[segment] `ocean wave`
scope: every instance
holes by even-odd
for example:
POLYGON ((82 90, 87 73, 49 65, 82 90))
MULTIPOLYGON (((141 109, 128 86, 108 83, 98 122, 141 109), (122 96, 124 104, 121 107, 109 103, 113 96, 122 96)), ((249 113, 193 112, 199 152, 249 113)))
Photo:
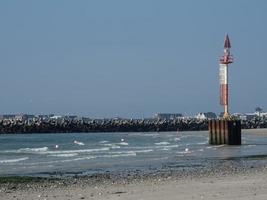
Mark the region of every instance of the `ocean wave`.
POLYGON ((81 157, 73 159, 66 160, 62 160, 58 162, 64 162, 62 163, 67 162, 79 161, 84 160, 88 160, 96 158, 96 156, 89 156, 85 157, 81 157))
POLYGON ((151 149, 147 149, 143 150, 137 150, 133 152, 140 153, 144 153, 153 152, 155 150, 151 149))
POLYGON ((78 161, 87 160, 99 158, 108 158, 121 157, 136 156, 136 153, 134 152, 129 152, 122 154, 117 154, 119 153, 108 155, 94 156, 90 156, 77 158, 68 160, 63 160, 59 162, 65 162, 78 161))
POLYGON ((167 148, 164 148, 161 150, 165 151, 169 151, 171 149, 167 148))
POLYGON ((121 148, 121 147, 115 144, 104 144, 104 146, 107 146, 111 148, 112 149, 117 149, 121 148))
POLYGON ((55 151, 51 151, 43 152, 46 154, 64 154, 79 153, 85 153, 96 152, 107 151, 111 149, 107 147, 102 147, 104 148, 91 149, 87 149, 73 150, 69 150, 55 151))
POLYGON ((192 153, 192 151, 177 151, 179 152, 175 152, 175 153, 184 155, 187 154, 192 153))
POLYGON ((174 138, 174 142, 175 140, 176 142, 181 140, 181 138, 174 138))
POLYGON ((206 142, 201 142, 197 143, 197 145, 204 145, 208 143, 206 142))
POLYGON ((110 141, 103 140, 103 141, 98 142, 101 144, 109 143, 108 142, 110 141))
POLYGON ((67 154, 54 154, 48 156, 57 157, 73 157, 78 155, 78 153, 71 153, 67 154))
POLYGON ((120 154, 116 154, 108 155, 98 156, 98 158, 108 158, 121 157, 136 156, 136 153, 134 152, 128 152, 126 153, 120 154))
POLYGON ((109 154, 129 154, 144 153, 152 152, 155 150, 151 149, 143 149, 145 150, 141 150, 129 151, 123 151, 109 152, 109 154))
POLYGON ((76 144, 82 146, 86 145, 82 142, 78 141, 76 141, 75 139, 74 144, 76 144))
POLYGON ((164 149, 165 147, 165 149, 169 148, 167 149, 176 148, 180 146, 176 144, 177 145, 167 145, 161 146, 157 146, 154 148, 160 149, 164 149))
POLYGON ((17 150, 17 152, 44 152, 48 151, 48 147, 41 147, 39 148, 22 148, 17 150))
POLYGON ((208 149, 215 149, 220 148, 225 146, 227 146, 223 144, 221 145, 211 146, 205 147, 208 149))
POLYGON ((128 146, 130 144, 126 142, 121 142, 117 144, 123 146, 128 146))
POLYGON ((167 145, 171 143, 168 142, 157 142, 159 143, 155 143, 155 145, 167 145))
POLYGON ((62 163, 71 162, 87 160, 95 159, 100 158, 108 158, 123 157, 136 156, 136 153, 134 152, 128 152, 126 153, 121 154, 117 153, 116 153, 108 155, 92 156, 80 157, 71 159, 61 160, 48 161, 44 162, 32 163, 27 164, 27 166, 31 165, 30 166, 38 165, 42 164, 41 165, 49 164, 62 163))
POLYGON ((24 157, 22 158, 12 159, 0 160, 0 163, 11 163, 23 161, 29 159, 28 157, 24 157))
POLYGON ((96 152, 107 151, 111 149, 108 147, 99 148, 95 149, 88 149, 70 150, 58 150, 48 151, 48 147, 43 147, 41 148, 26 148, 15 150, 9 150, 4 152, 7 153, 25 153, 42 155, 59 154, 65 154, 82 153, 87 153, 96 152))

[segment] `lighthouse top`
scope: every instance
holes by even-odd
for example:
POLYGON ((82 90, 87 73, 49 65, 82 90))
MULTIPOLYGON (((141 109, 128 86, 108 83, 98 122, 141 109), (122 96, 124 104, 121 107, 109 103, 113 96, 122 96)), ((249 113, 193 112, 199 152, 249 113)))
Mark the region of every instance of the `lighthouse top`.
POLYGON ((233 58, 231 54, 230 53, 231 44, 230 41, 228 34, 226 34, 224 41, 224 53, 222 57, 220 58, 219 62, 222 64, 229 64, 233 62, 233 58))
POLYGON ((228 34, 226 34, 224 42, 224 48, 231 48, 230 40, 228 34))

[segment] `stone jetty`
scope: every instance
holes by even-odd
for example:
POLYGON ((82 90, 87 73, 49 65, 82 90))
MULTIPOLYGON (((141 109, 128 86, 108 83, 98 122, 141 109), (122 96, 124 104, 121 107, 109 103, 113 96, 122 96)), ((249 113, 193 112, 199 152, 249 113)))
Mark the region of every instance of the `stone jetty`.
MULTIPOLYGON (((72 118, 65 117, 54 119, 48 118, 44 119, 42 118, 37 117, 29 119, 0 119, 0 134, 23 133, 62 133, 85 132, 153 132, 176 131, 191 131, 208 130, 208 119, 198 119, 192 118, 163 120, 165 119, 96 119, 82 118, 78 117, 72 118)), ((267 119, 263 118, 258 119, 254 118, 250 120, 241 121, 242 124, 242 128, 267 128, 267 119)))

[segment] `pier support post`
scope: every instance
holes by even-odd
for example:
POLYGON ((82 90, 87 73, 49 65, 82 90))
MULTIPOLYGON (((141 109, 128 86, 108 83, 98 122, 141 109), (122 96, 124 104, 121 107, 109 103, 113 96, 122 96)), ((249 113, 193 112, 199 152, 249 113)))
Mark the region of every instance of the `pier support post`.
POLYGON ((229 145, 241 145, 241 121, 239 120, 231 120, 221 119, 219 120, 210 120, 209 123, 208 128, 209 126, 209 144, 214 145, 228 144, 229 145))

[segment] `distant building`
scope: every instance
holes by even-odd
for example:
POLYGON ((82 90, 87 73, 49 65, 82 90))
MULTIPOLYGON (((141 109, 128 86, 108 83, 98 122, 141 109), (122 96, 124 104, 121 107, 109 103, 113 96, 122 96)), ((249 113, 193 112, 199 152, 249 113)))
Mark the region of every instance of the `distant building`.
POLYGON ((246 114, 240 113, 235 113, 231 115, 234 116, 241 120, 251 120, 257 117, 264 118, 262 117, 267 117, 267 112, 257 112, 257 111, 253 113, 244 113, 246 114))
POLYGON ((18 120, 26 120, 36 118, 36 116, 35 115, 23 114, 17 114, 16 116, 15 114, 15 119, 18 120))
POLYGON ((183 118, 183 115, 179 113, 156 113, 154 116, 154 118, 159 119, 165 119, 167 120, 172 119, 176 119, 183 118))
POLYGON ((218 116, 214 113, 212 112, 208 112, 202 113, 203 112, 199 113, 194 117, 197 119, 216 119, 217 117, 218 116))
POLYGON ((232 116, 236 117, 241 120, 247 120, 247 118, 246 114, 240 113, 233 113, 232 116))
POLYGON ((6 119, 14 119, 15 117, 15 115, 11 114, 6 114, 4 115, 0 115, 0 118, 1 120, 6 119))

